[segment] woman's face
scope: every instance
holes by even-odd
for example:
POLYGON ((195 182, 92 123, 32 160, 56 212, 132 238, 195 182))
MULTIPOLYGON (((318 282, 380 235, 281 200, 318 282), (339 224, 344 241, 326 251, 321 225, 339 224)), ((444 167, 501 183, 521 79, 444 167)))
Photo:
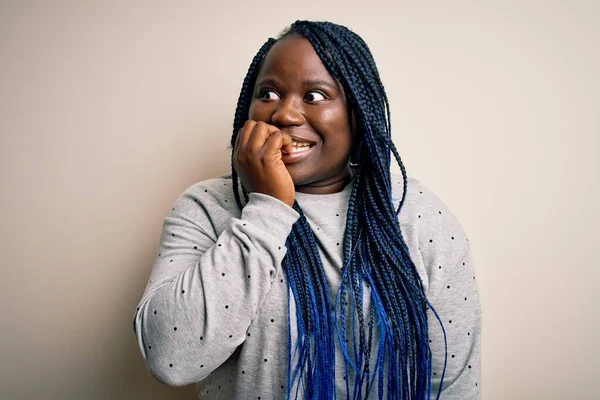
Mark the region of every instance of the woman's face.
POLYGON ((341 191, 352 175, 348 162, 351 154, 354 132, 346 98, 342 87, 329 73, 319 58, 309 41, 299 36, 288 36, 275 43, 264 59, 257 78, 249 111, 249 118, 256 121, 263 121, 277 127, 283 132, 288 134, 300 145, 304 145, 304 150, 288 155, 284 154, 282 158, 294 182, 297 191, 322 194, 341 191))

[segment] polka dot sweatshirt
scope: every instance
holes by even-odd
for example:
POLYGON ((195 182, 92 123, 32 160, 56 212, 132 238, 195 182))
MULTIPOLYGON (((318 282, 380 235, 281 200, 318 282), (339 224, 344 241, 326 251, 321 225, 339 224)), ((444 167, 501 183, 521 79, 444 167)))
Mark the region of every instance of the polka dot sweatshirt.
MULTIPOLYGON (((287 394, 287 351, 288 287, 281 265, 286 252, 286 239, 300 214, 278 199, 259 193, 250 193, 248 202, 240 213, 233 196, 231 174, 193 184, 175 202, 165 221, 157 257, 146 288, 134 316, 134 331, 149 372, 166 385, 179 386, 196 383, 200 399, 285 399, 287 394)), ((443 202, 417 179, 409 177, 407 197, 399 216, 400 226, 411 257, 422 279, 427 297, 443 321, 447 342, 447 365, 440 399, 479 399, 481 388, 481 309, 469 242, 459 222, 443 202)), ((314 233, 325 272, 333 297, 339 288, 343 255, 343 240, 352 181, 340 192, 321 196, 296 192, 296 199, 302 208, 314 233)), ((430 310, 428 317, 433 367, 433 399, 438 390, 445 357, 444 338, 440 324, 430 310)), ((338 342, 336 360, 336 387, 338 400, 347 398, 345 378, 353 382, 354 375, 345 376, 344 361, 338 342)), ((402 176, 392 174, 393 200, 397 208, 402 196, 402 176)), ((296 337, 295 306, 292 295, 292 341, 296 337)), ((366 398, 364 392, 360 398, 377 399, 377 380, 366 398)))

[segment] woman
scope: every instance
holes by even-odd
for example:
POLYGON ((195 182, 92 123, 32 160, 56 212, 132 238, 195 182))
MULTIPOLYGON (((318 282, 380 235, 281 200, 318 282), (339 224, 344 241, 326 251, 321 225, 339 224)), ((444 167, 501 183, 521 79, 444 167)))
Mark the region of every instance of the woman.
POLYGON ((481 311, 468 240, 458 221, 439 198, 414 178, 408 178, 391 138, 388 101, 370 51, 361 38, 343 26, 325 22, 296 21, 279 39, 267 41, 254 58, 244 81, 236 110, 232 143, 232 173, 192 185, 177 200, 165 223, 159 253, 146 289, 135 315, 134 328, 149 371, 159 380, 174 387, 196 382, 200 399, 331 399, 335 398, 372 399, 480 399, 480 349, 481 311), (390 174, 391 152, 401 167, 401 177, 390 174))

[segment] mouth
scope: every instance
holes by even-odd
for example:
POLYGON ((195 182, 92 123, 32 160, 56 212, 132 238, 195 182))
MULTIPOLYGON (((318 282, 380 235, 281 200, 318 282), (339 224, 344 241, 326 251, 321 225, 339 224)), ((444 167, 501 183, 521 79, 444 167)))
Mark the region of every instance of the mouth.
POLYGON ((298 142, 292 141, 292 151, 293 152, 289 153, 282 149, 282 160, 285 163, 291 163, 296 162, 302 159, 308 155, 312 150, 315 146, 315 144, 303 142, 298 142))

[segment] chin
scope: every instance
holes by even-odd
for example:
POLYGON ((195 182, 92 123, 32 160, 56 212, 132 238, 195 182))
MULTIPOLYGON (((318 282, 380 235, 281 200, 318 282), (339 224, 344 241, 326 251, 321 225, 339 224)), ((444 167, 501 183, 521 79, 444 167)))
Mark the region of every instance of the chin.
POLYGON ((306 179, 299 178, 299 179, 292 177, 293 181, 295 186, 303 186, 311 182, 310 180, 306 179))
POLYGON ((286 168, 292 179, 295 184, 300 184, 305 182, 311 178, 312 174, 301 167, 300 165, 288 164, 286 168))

